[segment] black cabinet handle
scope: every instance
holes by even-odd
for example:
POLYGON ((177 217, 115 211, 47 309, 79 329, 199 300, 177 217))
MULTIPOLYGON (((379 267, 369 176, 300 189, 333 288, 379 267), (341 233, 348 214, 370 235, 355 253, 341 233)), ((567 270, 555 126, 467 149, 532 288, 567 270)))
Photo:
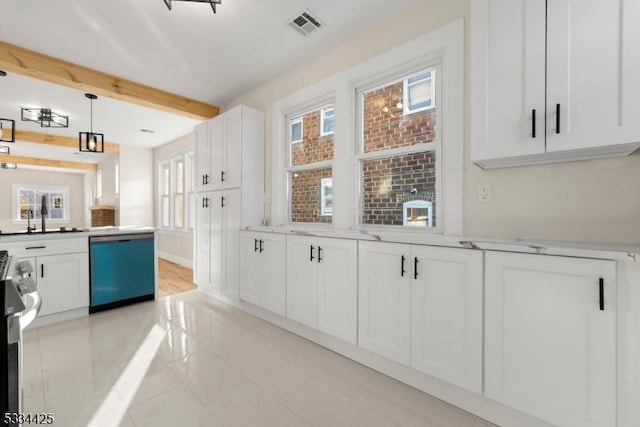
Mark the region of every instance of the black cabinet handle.
POLYGON ((254 252, 257 252, 258 250, 258 239, 254 238, 254 252))
POLYGON ((225 172, 223 171, 221 171, 221 182, 224 182, 225 180, 225 172))
POLYGON ((319 245, 318 247, 318 262, 319 264, 322 260, 322 258, 321 253, 322 249, 319 245))
POLYGON ((260 239, 259 242, 259 252, 262 253, 263 251, 263 242, 264 244, 263 240, 260 239))
POLYGON ((310 245, 310 261, 312 262, 314 259, 314 246, 312 245, 310 245))
POLYGON ((221 197, 221 207, 225 207, 226 206, 225 203, 225 197, 221 197))
POLYGON ((402 255, 401 258, 401 277, 403 277, 405 273, 405 261, 406 259, 404 255, 402 255))
POLYGON ((204 174, 203 177, 203 185, 208 185, 209 183, 209 176, 208 174, 204 174))
POLYGON ((203 206, 204 208, 208 208, 210 207, 209 202, 210 199, 207 197, 206 196, 203 200, 203 206))
POLYGON ((28 250, 41 249, 46 249, 46 246, 32 246, 31 247, 27 247, 24 249, 28 250))
POLYGON ((417 279, 418 277, 418 258, 416 257, 414 257, 414 279, 417 279))
POLYGON ((561 112, 561 108, 559 103, 557 104, 556 105, 556 134, 560 134, 560 129, 561 115, 560 117, 561 112))
POLYGON ((44 264, 41 264, 41 278, 44 278, 44 264))
POLYGON ((604 280, 603 278, 599 278, 599 307, 600 311, 604 311, 604 280))
POLYGON ((534 108, 532 111, 532 138, 536 139, 536 111, 534 108))

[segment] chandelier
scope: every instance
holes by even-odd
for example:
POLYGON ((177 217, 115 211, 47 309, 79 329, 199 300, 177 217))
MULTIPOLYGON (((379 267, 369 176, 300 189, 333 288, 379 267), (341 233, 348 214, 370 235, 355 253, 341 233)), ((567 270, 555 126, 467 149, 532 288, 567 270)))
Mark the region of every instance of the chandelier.
POLYGON ((61 115, 47 108, 21 108, 21 117, 22 121, 30 121, 39 123, 41 127, 52 127, 67 128, 69 125, 69 117, 61 115))
MULTIPOLYGON (((195 2, 206 3, 210 4, 212 9, 215 14, 216 12, 216 5, 221 4, 222 0, 173 0, 174 1, 186 1, 195 2)), ((165 3, 169 10, 171 10, 172 4, 172 0, 168 0, 164 0, 165 3)))
POLYGON ((93 100, 97 99, 97 96, 93 94, 88 93, 84 95, 90 100, 91 109, 90 118, 90 132, 79 132, 79 151, 84 152, 95 152, 104 153, 104 134, 94 133, 92 123, 93 125, 93 100))

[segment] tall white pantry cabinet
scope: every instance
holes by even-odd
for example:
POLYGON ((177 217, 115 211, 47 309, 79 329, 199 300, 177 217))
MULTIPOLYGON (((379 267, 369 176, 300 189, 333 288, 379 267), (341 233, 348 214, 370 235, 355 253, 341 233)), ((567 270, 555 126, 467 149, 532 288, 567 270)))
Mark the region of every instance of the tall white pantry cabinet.
POLYGON ((194 147, 195 157, 194 178, 196 195, 195 199, 196 207, 194 241, 194 280, 200 289, 206 292, 221 295, 235 300, 239 299, 240 228, 262 224, 264 208, 264 114, 245 106, 239 106, 196 126, 194 133, 194 147))

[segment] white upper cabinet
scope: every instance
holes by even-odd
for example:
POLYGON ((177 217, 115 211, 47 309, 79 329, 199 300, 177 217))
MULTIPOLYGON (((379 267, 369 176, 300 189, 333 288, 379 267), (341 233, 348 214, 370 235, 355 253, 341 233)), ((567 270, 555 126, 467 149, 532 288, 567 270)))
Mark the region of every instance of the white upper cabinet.
POLYGON ((498 252, 487 252, 485 262, 485 394, 491 398, 559 426, 568 427, 614 427, 616 423, 616 261, 498 252))
POLYGON ((194 127, 194 140, 195 164, 195 191, 202 191, 210 188, 211 174, 209 132, 209 122, 204 122, 194 127))
POLYGON ((471 4, 471 160, 482 168, 490 168, 627 155, 640 147, 640 72, 640 56, 634 51, 640 43, 640 34, 635 25, 640 19, 640 7, 636 0, 473 0, 471 4))

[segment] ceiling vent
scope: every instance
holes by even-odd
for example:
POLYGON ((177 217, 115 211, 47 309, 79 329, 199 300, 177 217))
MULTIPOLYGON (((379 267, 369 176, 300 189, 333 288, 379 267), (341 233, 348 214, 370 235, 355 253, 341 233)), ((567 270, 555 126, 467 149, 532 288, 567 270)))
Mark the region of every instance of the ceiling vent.
POLYGON ((321 28, 323 25, 317 17, 313 15, 310 11, 306 10, 298 16, 294 18, 288 23, 289 27, 290 27, 303 36, 306 36, 315 31, 321 28))

